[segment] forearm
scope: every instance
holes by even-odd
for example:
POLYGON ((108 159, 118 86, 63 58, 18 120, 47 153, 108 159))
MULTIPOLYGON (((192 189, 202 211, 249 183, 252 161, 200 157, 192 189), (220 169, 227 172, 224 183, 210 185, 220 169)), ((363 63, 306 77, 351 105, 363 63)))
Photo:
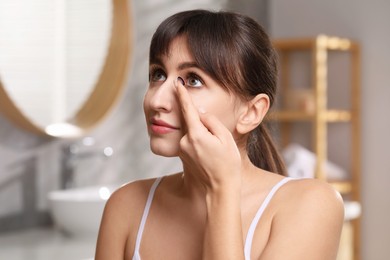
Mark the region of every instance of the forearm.
POLYGON ((208 192, 206 197, 207 211, 207 220, 205 234, 203 254, 203 260, 227 260, 231 259, 237 260, 244 259, 243 237, 242 233, 240 195, 230 190, 223 190, 225 191, 212 192, 208 192))

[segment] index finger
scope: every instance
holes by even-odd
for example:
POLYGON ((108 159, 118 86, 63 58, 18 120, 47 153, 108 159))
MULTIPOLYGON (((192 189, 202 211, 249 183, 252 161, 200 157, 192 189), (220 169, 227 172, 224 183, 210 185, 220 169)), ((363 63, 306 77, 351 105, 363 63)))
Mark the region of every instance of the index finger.
POLYGON ((180 81, 184 82, 179 76, 174 82, 174 84, 177 90, 177 94, 182 113, 189 132, 202 130, 201 131, 207 130, 203 124, 200 119, 199 113, 192 101, 187 89, 185 87, 180 81))

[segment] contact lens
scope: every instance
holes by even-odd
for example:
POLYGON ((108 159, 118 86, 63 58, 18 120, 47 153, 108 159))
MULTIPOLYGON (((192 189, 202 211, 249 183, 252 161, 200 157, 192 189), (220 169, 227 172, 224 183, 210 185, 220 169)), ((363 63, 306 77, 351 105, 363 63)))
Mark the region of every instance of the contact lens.
POLYGON ((182 85, 186 85, 185 84, 184 80, 180 77, 179 77, 176 79, 180 82, 181 82, 182 85))

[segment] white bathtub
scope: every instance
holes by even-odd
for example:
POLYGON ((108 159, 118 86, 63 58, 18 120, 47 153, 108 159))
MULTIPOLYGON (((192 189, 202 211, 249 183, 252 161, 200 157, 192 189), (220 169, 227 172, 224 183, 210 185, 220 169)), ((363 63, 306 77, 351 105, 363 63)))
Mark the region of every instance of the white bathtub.
POLYGON ((112 193, 118 186, 101 186, 97 187, 89 187, 73 189, 52 191, 48 193, 49 205, 49 209, 56 228, 57 228, 69 236, 84 237, 96 236, 98 232, 99 227, 103 211, 106 201, 112 193))

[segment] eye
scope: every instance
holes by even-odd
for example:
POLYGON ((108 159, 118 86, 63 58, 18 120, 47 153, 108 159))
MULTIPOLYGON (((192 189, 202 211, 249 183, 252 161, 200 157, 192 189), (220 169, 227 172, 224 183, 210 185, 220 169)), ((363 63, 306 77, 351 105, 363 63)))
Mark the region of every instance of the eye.
POLYGON ((189 87, 198 88, 202 87, 204 83, 203 82, 203 81, 199 76, 194 73, 189 73, 186 79, 185 85, 189 87))
POLYGON ((151 69, 151 71, 149 77, 149 81, 156 82, 160 81, 164 81, 166 80, 166 76, 164 71, 162 69, 156 68, 155 69, 151 69))

